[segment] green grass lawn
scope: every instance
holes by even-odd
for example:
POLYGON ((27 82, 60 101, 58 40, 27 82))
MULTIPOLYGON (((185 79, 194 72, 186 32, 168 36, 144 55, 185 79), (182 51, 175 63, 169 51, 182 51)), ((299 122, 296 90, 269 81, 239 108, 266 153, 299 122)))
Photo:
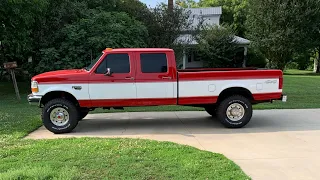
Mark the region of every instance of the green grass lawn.
POLYGON ((40 109, 28 105, 26 101, 26 96, 29 89, 27 85, 19 84, 23 99, 20 103, 15 98, 11 83, 4 83, 0 82, 0 179, 100 179, 210 179, 249 179, 236 164, 224 157, 223 155, 199 150, 191 147, 179 145, 173 143, 131 139, 106 139, 92 138, 70 139, 46 140, 27 140, 21 138, 41 125, 40 116, 40 109))
MULTIPOLYGON (((46 140, 27 140, 21 139, 26 135, 41 125, 40 116, 40 111, 37 107, 29 106, 26 101, 26 97, 29 90, 29 83, 19 83, 21 93, 23 100, 19 103, 15 98, 14 91, 11 84, 0 82, 0 179, 113 179, 249 179, 241 170, 239 167, 222 155, 198 150, 187 146, 178 145, 173 143, 128 139, 102 139, 94 138, 72 139, 46 140)), ((284 91, 289 98, 287 103, 277 102, 273 104, 268 103, 264 104, 256 105, 254 109, 270 109, 277 108, 282 109, 305 108, 320 108, 320 99, 318 93, 320 89, 320 76, 310 75, 310 72, 296 71, 288 71, 284 83, 284 91)), ((165 106, 161 107, 149 107, 127 108, 126 111, 169 111, 192 110, 203 110, 199 108, 173 106, 165 106)), ((103 112, 115 112, 98 110, 94 113, 103 112)))

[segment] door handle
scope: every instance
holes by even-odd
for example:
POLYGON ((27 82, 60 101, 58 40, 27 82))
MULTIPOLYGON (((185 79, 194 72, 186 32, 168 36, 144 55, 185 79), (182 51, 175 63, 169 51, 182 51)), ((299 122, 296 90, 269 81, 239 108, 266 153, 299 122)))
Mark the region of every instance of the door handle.
POLYGON ((132 77, 126 77, 125 80, 134 80, 136 78, 132 77))
POLYGON ((173 78, 171 77, 162 77, 162 79, 166 79, 171 80, 173 78))

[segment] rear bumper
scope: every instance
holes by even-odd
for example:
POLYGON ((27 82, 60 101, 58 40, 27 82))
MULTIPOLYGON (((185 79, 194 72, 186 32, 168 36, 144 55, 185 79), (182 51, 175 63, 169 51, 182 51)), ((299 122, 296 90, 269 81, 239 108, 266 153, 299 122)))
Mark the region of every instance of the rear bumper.
POLYGON ((27 99, 28 99, 29 104, 31 105, 35 105, 40 106, 40 104, 42 96, 38 96, 31 94, 29 94, 27 99))
POLYGON ((281 97, 282 98, 276 99, 283 102, 287 102, 287 95, 286 94, 282 94, 281 97))

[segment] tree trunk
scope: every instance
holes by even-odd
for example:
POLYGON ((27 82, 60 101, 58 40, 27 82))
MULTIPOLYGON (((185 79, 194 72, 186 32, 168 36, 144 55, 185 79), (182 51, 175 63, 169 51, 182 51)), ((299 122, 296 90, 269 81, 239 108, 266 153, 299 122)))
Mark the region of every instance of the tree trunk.
POLYGON ((316 55, 317 56, 314 61, 314 72, 316 73, 320 73, 320 46, 317 50, 316 55))
POLYGON ((168 10, 171 12, 173 12, 173 0, 168 0, 168 10))
POLYGON ((318 59, 316 57, 314 60, 314 67, 313 72, 316 73, 318 68, 318 59))

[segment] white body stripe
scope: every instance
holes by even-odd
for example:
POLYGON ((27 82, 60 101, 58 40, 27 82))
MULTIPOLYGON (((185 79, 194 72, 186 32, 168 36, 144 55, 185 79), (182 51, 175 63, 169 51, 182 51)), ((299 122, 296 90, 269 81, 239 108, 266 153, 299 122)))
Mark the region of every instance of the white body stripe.
POLYGON ((282 91, 279 87, 279 79, 250 79, 246 80, 223 80, 201 81, 180 81, 178 88, 176 82, 168 82, 160 83, 162 82, 134 83, 128 83, 84 84, 39 84, 39 93, 34 93, 34 95, 44 95, 49 92, 56 91, 64 91, 73 95, 76 99, 81 100, 125 99, 132 99, 139 98, 137 99, 150 98, 176 98, 179 90, 179 97, 190 97, 213 96, 218 96, 223 90, 234 87, 240 87, 248 89, 253 94, 276 93, 281 93, 282 91), (82 90, 75 90, 72 86, 81 86, 82 90))
POLYGON ((87 84, 39 84, 39 92, 37 93, 33 93, 34 95, 38 95, 42 96, 50 92, 57 91, 62 91, 67 92, 73 95, 76 99, 81 100, 83 100, 90 99, 89 92, 89 85, 87 84), (75 90, 73 87, 76 86, 81 86, 81 90, 75 90))
POLYGON ((177 96, 177 91, 175 87, 177 86, 177 83, 175 82, 167 82, 161 83, 154 82, 156 83, 136 83, 137 94, 137 98, 139 99, 144 98, 176 98, 177 96))
POLYGON ((90 99, 94 100, 111 99, 135 99, 136 97, 136 87, 135 83, 108 83, 104 84, 89 84, 89 89, 90 99))

